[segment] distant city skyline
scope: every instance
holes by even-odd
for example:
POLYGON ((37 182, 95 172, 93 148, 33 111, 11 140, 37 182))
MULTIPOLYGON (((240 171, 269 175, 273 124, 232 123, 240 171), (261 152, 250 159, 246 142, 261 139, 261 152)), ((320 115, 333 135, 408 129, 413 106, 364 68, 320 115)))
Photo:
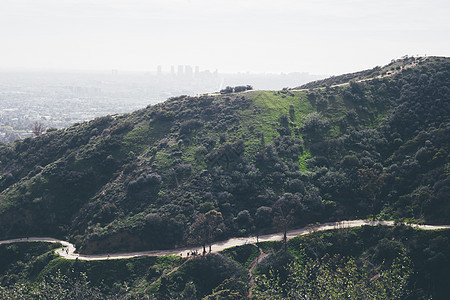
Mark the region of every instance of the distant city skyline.
POLYGON ((338 75, 385 64, 404 55, 425 55, 450 56, 450 41, 447 37, 450 32, 450 2, 446 0, 401 0, 397 1, 379 0, 343 0, 339 1, 323 0, 312 1, 300 0, 148 0, 7 0, 0 2, 0 70, 28 69, 105 71, 114 69, 121 71, 154 71, 158 65, 166 67, 182 65, 199 66, 213 71, 217 69, 223 73, 251 72, 256 73, 307 72, 311 74, 338 75))
POLYGON ((115 69, 105 72, 66 72, 62 70, 55 72, 5 72, 0 70, 0 143, 6 143, 21 138, 25 138, 32 135, 33 124, 38 121, 46 128, 61 128, 69 126, 75 123, 90 120, 96 117, 119 113, 131 112, 163 101, 171 97, 182 95, 188 95, 192 96, 218 92, 227 86, 233 86, 252 85, 255 89, 274 90, 279 90, 285 87, 295 87, 320 77, 304 73, 276 74, 221 73, 204 70, 196 66, 180 65, 176 67, 180 73, 176 73, 175 66, 171 66, 166 73, 162 66, 151 72, 125 72, 115 69))

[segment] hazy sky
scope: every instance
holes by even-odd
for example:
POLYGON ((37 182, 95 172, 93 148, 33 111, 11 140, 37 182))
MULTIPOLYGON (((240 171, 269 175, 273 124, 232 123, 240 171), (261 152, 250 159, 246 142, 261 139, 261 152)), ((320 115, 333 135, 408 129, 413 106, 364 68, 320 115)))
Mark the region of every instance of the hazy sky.
POLYGON ((450 0, 444 0, 276 0, 0 0, 0 69, 28 68, 98 70, 135 70, 154 71, 159 64, 167 71, 172 64, 198 65, 202 69, 218 69, 222 72, 228 71, 273 72, 308 72, 318 74, 339 74, 386 64, 393 58, 398 58, 404 55, 431 55, 450 56, 450 0))

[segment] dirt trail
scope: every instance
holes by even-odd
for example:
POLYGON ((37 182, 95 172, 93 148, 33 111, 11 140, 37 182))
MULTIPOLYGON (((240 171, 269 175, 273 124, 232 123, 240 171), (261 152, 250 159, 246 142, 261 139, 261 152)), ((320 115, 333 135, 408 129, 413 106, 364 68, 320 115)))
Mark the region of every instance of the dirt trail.
POLYGON ((255 277, 253 273, 254 270, 258 264, 260 262, 269 254, 264 253, 262 249, 258 247, 260 253, 257 258, 256 258, 250 263, 249 268, 249 278, 250 276, 249 285, 249 298, 251 298, 253 289, 255 282, 254 284, 255 277))
MULTIPOLYGON (((54 252, 64 258, 74 260, 76 259, 89 261, 98 260, 121 259, 127 259, 135 257, 174 255, 185 257, 194 250, 202 254, 202 247, 182 248, 167 250, 157 250, 149 251, 108 254, 91 255, 75 253, 76 249, 74 245, 69 242, 47 237, 30 237, 28 238, 20 238, 0 241, 0 245, 21 242, 32 242, 37 241, 44 242, 59 243, 63 245, 63 248, 58 249, 54 252)), ((288 240, 297 236, 311 233, 316 231, 320 231, 332 229, 360 227, 364 225, 375 226, 380 225, 393 226, 395 221, 350 220, 352 221, 344 221, 319 224, 298 229, 291 230, 287 232, 287 238, 288 240)), ((225 241, 217 242, 212 245, 212 253, 217 253, 227 248, 249 244, 257 244, 256 237, 244 237, 242 238, 233 238, 225 241)), ((412 227, 427 230, 450 229, 450 225, 427 225, 405 224, 412 227)), ((283 232, 259 236, 259 242, 272 241, 280 241, 283 237, 283 232)))
POLYGON ((189 257, 191 258, 186 259, 183 263, 178 266, 174 267, 173 269, 166 273, 161 274, 161 276, 157 279, 153 281, 150 285, 145 288, 144 293, 145 294, 147 293, 148 289, 152 288, 155 285, 160 281, 162 277, 168 276, 176 271, 190 260, 194 257, 189 257))

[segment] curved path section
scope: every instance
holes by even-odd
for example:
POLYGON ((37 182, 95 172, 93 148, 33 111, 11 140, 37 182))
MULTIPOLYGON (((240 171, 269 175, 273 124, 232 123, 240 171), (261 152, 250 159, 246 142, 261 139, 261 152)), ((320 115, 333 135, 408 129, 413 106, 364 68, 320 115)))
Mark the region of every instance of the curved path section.
MULTIPOLYGON (((167 250, 158 250, 138 252, 134 252, 110 254, 88 255, 74 253, 76 249, 74 245, 66 241, 50 238, 28 237, 30 238, 22 238, 0 241, 0 245, 21 242, 41 242, 60 243, 63 247, 54 251, 59 255, 66 259, 93 260, 126 259, 135 257, 152 256, 177 255, 185 257, 193 251, 202 252, 202 247, 182 248, 167 250)), ((287 232, 287 238, 288 240, 298 236, 326 230, 359 227, 364 225, 373 226, 381 225, 390 226, 394 225, 393 221, 352 220, 348 221, 332 222, 310 226, 303 228, 291 230, 287 232)), ((257 241, 256 237, 246 237, 242 238, 233 238, 225 241, 217 242, 212 245, 212 252, 217 253, 227 248, 249 244, 255 244, 257 241)), ((450 229, 450 225, 428 225, 406 224, 405 225, 425 230, 431 230, 450 229)), ((259 236, 258 242, 275 241, 280 241, 283 237, 283 232, 271 234, 259 236)))

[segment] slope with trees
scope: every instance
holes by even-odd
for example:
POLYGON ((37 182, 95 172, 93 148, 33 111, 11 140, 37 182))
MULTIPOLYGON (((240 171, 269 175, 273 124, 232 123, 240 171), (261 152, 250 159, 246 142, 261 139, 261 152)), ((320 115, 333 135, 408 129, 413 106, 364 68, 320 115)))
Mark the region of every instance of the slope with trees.
POLYGON ((228 237, 263 234, 274 230, 318 222, 364 217, 394 218, 431 223, 450 223, 449 201, 450 80, 450 62, 448 58, 430 57, 421 62, 387 76, 364 81, 351 81, 345 85, 312 88, 305 90, 260 91, 195 97, 181 96, 130 114, 107 116, 35 137, 0 146, 0 238, 40 235, 68 238, 84 253, 105 253, 117 251, 162 249, 193 244, 205 244, 228 237))

